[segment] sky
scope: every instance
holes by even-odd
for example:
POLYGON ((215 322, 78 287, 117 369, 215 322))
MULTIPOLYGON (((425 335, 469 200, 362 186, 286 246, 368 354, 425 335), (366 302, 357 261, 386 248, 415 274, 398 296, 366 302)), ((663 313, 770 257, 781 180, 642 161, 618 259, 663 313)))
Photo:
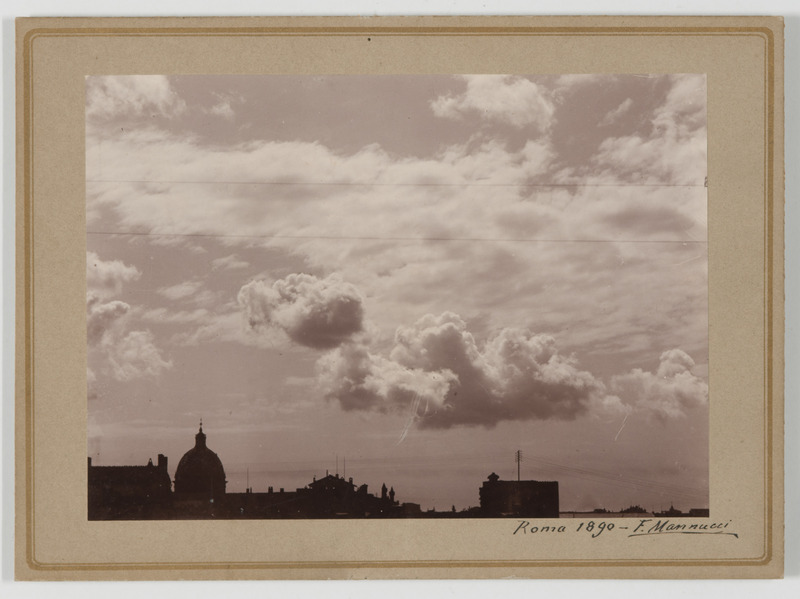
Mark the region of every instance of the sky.
POLYGON ((492 471, 509 480, 516 476, 515 451, 522 450, 521 478, 559 481, 562 510, 642 506, 649 509, 708 507, 708 369, 706 171, 706 87, 703 75, 565 75, 370 76, 160 76, 88 77, 86 83, 87 353, 88 451, 95 464, 144 464, 160 452, 169 456, 171 476, 182 454, 193 446, 199 420, 226 469, 229 491, 300 488, 328 469, 377 491, 383 482, 395 488, 397 499, 439 509, 478 506, 478 488, 492 471))

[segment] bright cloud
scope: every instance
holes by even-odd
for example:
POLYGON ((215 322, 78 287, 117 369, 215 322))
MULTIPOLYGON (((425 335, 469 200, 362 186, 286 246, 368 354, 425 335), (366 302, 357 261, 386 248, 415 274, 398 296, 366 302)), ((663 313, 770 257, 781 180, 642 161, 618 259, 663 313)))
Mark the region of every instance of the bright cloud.
POLYGON ((129 304, 117 300, 109 302, 102 302, 99 297, 92 295, 87 295, 87 341, 90 346, 95 346, 99 344, 106 333, 112 329, 113 325, 119 321, 122 317, 129 313, 130 309, 129 304))
POLYGON ((552 101, 544 88, 526 78, 504 75, 463 75, 466 82, 466 91, 456 96, 440 96, 431 102, 431 107, 435 115, 444 118, 459 119, 470 113, 477 113, 481 118, 503 122, 518 127, 532 126, 544 133, 549 127, 555 110, 552 101))
POLYGON ((164 358, 160 349, 156 346, 153 334, 146 330, 129 330, 130 326, 127 316, 132 308, 126 303, 116 300, 105 303, 95 296, 90 295, 87 301, 87 339, 89 354, 90 371, 88 381, 91 387, 95 384, 99 373, 105 374, 119 381, 127 381, 139 378, 155 378, 165 370, 172 367, 172 363, 164 358))
POLYGON ((343 410, 373 410, 381 412, 411 409, 415 415, 420 406, 440 405, 449 390, 450 384, 457 380, 457 376, 450 371, 427 371, 420 368, 407 368, 394 361, 371 353, 367 345, 357 342, 349 342, 321 357, 318 362, 318 384, 329 399, 337 399, 343 410))
POLYGON ((252 281, 241 288, 238 295, 238 301, 244 312, 251 328, 277 327, 283 330, 292 340, 301 345, 319 349, 335 347, 363 329, 363 313, 362 298, 354 286, 345 282, 336 274, 323 279, 306 274, 292 274, 269 285, 263 281, 252 281))
POLYGON ((560 353, 552 337, 516 328, 502 329, 481 345, 477 342, 460 317, 452 313, 427 315, 412 326, 398 328, 389 358, 377 354, 364 339, 349 340, 317 361, 318 384, 328 399, 337 401, 344 410, 362 410, 382 412, 410 410, 417 427, 425 429, 445 429, 457 426, 482 426, 490 428, 503 421, 546 420, 570 420, 582 415, 618 416, 636 414, 662 421, 684 417, 693 410, 707 404, 708 385, 691 371, 695 362, 679 348, 663 352, 659 368, 654 374, 638 369, 612 377, 609 386, 590 373, 579 369, 575 358, 560 353))
POLYGON ((129 266, 118 260, 103 261, 95 252, 89 251, 87 255, 87 265, 86 269, 87 287, 95 296, 107 297, 119 294, 124 284, 137 279, 142 275, 135 266, 129 266))
POLYGON ((155 346, 153 334, 149 331, 130 331, 120 338, 115 340, 113 346, 108 353, 108 358, 114 377, 120 381, 124 381, 146 377, 156 378, 164 370, 172 367, 172 363, 163 359, 160 350, 155 346))
POLYGON ((706 126, 706 84, 704 75, 676 75, 671 78, 671 88, 663 104, 655 110, 651 121, 652 127, 649 135, 638 134, 604 140, 592 162, 603 172, 618 179, 650 184, 702 185, 706 174, 707 135, 706 126))
POLYGON ((239 94, 215 93, 213 95, 217 101, 207 112, 228 121, 233 121, 236 115, 234 108, 234 105, 241 105, 244 100, 239 94))
POLYGON ((690 356, 680 349, 672 349, 662 353, 658 369, 654 373, 636 369, 627 374, 613 377, 611 383, 611 389, 623 402, 638 412, 659 420, 664 420, 685 417, 689 411, 706 405, 708 400, 708 386, 703 380, 690 371, 696 364, 690 356))
MULTIPOLYGON (((706 261, 696 259, 703 246, 633 246, 630 241, 696 242, 705 240, 705 188, 612 186, 614 175, 571 174, 563 180, 575 188, 527 186, 528 182, 552 180, 553 149, 548 142, 530 141, 513 151, 499 141, 445 147, 428 159, 391 156, 375 145, 352 154, 340 154, 320 144, 293 142, 256 142, 225 147, 200 147, 197 142, 151 131, 104 142, 102 167, 109 179, 163 181, 145 184, 89 185, 89 206, 114 213, 118 229, 173 235, 223 235, 227 247, 257 244, 296 255, 317 272, 336 272, 362 290, 365 304, 380 301, 374 318, 384 334, 391 335, 398 322, 408 322, 425 313, 450 309, 469 319, 487 312, 496 328, 521 324, 558 332, 562 342, 586 344, 590 337, 607 340, 609 333, 627 339, 620 347, 642 349, 632 336, 647 318, 661 318, 646 306, 656 304, 679 314, 680 321, 705 310, 705 299, 695 291, 704 287, 706 261), (198 181, 287 182, 281 185, 175 184, 165 180, 198 181), (620 245, 609 243, 576 245, 573 240, 621 241, 620 245), (575 314, 591 320, 576 326, 575 314), (531 313, 533 300, 540 309, 531 313)), ((671 344, 689 336, 692 348, 707 334, 700 321, 679 327, 672 317, 671 344)), ((239 265, 234 253, 212 261, 212 269, 232 269, 239 265)), ((181 283, 169 293, 189 293, 181 283)), ((87 167, 91 173, 102 165, 90 160, 87 167)))
POLYGON ((319 359, 320 381, 329 398, 337 399, 344 409, 370 409, 405 408, 413 404, 418 426, 422 428, 448 428, 459 425, 491 427, 504 420, 551 419, 572 419, 586 411, 593 399, 603 397, 603 385, 590 374, 578 369, 574 359, 558 353, 553 338, 519 329, 503 329, 480 348, 459 315, 444 313, 438 316, 427 315, 410 327, 402 327, 397 330, 394 347, 389 359, 373 355, 364 345, 348 344, 319 359))
POLYGON ((131 330, 130 319, 132 308, 128 303, 118 300, 107 300, 109 296, 119 293, 124 282, 138 279, 141 273, 135 267, 126 265, 120 261, 104 261, 90 251, 87 255, 87 331, 88 363, 87 379, 90 396, 97 396, 93 388, 97 383, 99 373, 120 381, 127 381, 139 378, 156 377, 172 365, 170 361, 164 359, 160 349, 156 346, 153 334, 145 330, 131 330))
POLYGON ((614 109, 608 112, 599 123, 600 127, 612 125, 617 122, 624 115, 629 111, 633 104, 633 100, 630 98, 626 98, 621 104, 614 109))
POLYGON ((186 104, 172 89, 168 78, 164 76, 117 76, 87 77, 86 94, 86 115, 91 118, 110 118, 118 115, 141 116, 149 112, 164 116, 181 113, 185 110, 186 104))
POLYGON ((201 289, 203 285, 202 281, 196 280, 185 281, 175 285, 158 289, 157 293, 171 300, 179 300, 188 298, 195 295, 201 289))

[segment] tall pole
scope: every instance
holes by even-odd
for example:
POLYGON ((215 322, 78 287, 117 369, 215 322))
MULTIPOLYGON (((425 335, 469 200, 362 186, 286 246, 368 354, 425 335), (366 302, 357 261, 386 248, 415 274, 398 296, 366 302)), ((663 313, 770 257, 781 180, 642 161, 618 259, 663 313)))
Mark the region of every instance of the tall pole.
POLYGON ((515 454, 515 460, 517 464, 518 470, 518 482, 520 482, 520 472, 521 454, 521 450, 517 450, 515 454))

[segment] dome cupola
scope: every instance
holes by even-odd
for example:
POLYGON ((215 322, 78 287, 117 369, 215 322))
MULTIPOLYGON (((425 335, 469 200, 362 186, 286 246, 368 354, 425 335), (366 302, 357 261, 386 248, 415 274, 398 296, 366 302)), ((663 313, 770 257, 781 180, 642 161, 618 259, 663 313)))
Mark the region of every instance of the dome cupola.
POLYGON ((208 448, 206 444, 206 436, 202 429, 202 421, 199 430, 195 437, 195 446, 183 455, 178 465, 175 475, 175 494, 190 495, 200 498, 214 499, 222 497, 225 493, 226 482, 224 469, 222 463, 217 454, 208 448))

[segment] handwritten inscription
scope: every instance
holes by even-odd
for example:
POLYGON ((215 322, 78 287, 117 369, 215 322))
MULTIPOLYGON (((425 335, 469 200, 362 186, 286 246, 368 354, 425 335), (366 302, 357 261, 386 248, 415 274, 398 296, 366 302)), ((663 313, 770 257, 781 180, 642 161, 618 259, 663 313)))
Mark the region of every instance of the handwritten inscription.
POLYGON ((641 519, 639 523, 628 536, 632 537, 665 534, 720 534, 733 536, 738 538, 738 534, 727 529, 731 521, 721 523, 717 522, 713 523, 691 523, 675 522, 668 519, 654 521, 653 519, 641 519))
POLYGON ((516 534, 522 530, 522 534, 553 533, 562 533, 567 531, 566 526, 532 526, 529 521, 520 521, 519 525, 513 534, 516 534))
POLYGON ((738 534, 728 528, 732 521, 707 523, 685 522, 678 522, 668 519, 648 519, 644 518, 634 525, 625 520, 620 522, 598 521, 592 520, 575 523, 557 525, 532 523, 526 520, 519 520, 512 534, 517 535, 535 535, 542 536, 581 533, 592 538, 597 538, 605 533, 620 534, 629 538, 634 537, 652 536, 668 534, 707 535, 727 535, 738 538, 738 534))

